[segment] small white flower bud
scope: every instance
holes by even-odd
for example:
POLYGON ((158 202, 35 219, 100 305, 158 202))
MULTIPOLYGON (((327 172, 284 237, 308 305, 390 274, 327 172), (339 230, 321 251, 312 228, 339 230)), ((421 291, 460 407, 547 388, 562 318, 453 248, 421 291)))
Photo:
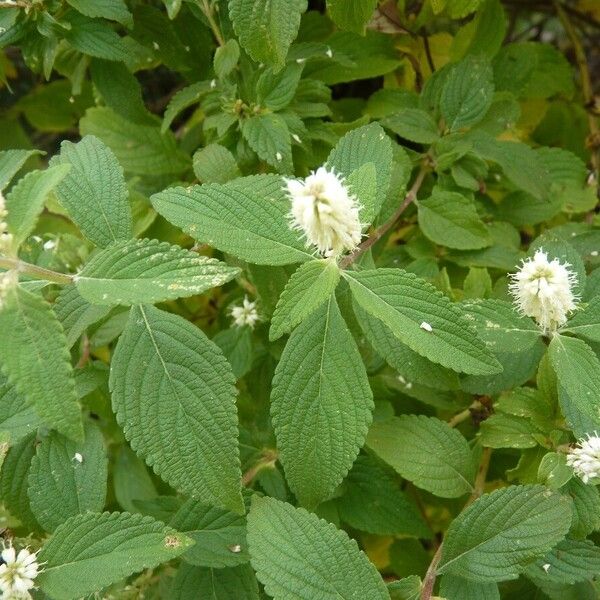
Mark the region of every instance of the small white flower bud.
POLYGON ((518 309, 521 314, 534 318, 542 330, 546 333, 554 331, 565 323, 570 312, 576 308, 577 299, 573 292, 573 287, 577 281, 576 275, 570 268, 568 263, 561 264, 558 259, 548 260, 548 254, 539 248, 533 258, 526 259, 517 273, 511 276, 510 291, 514 297, 518 309))
POLYGON ((290 179, 286 180, 287 189, 292 203, 290 217, 294 228, 303 232, 307 241, 307 246, 314 245, 323 256, 337 256, 346 251, 352 251, 361 241, 361 224, 359 218, 359 205, 356 198, 349 191, 340 177, 325 167, 321 167, 303 180, 290 179))
POLYGON ((586 485, 589 481, 600 477, 600 438, 596 433, 593 435, 588 435, 588 438, 579 440, 577 446, 571 450, 567 457, 567 464, 572 467, 574 472, 586 485))
POLYGON ((260 317, 256 308, 256 302, 252 302, 245 296, 242 305, 235 306, 231 309, 231 313, 234 323, 238 327, 248 326, 253 329, 257 322, 260 321, 260 317))
POLYGON ((17 271, 13 269, 4 272, 0 272, 0 311, 4 305, 4 301, 8 294, 10 290, 16 286, 18 282, 18 276, 17 271))

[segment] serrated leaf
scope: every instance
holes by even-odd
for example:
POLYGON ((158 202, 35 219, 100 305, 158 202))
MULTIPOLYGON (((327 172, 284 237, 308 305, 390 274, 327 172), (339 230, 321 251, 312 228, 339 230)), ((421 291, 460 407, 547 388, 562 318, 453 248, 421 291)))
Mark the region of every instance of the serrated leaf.
POLYGON ((223 183, 241 176, 237 163, 233 155, 227 148, 215 143, 207 146, 197 151, 193 157, 193 165, 194 173, 202 183, 223 183))
POLYGON ((6 376, 0 373, 0 432, 7 433, 10 437, 10 443, 14 444, 24 437, 36 430, 41 423, 40 419, 35 412, 31 404, 24 395, 18 392, 13 384, 11 384, 6 376))
POLYGON ((195 545, 185 552, 182 558, 188 563, 199 566, 219 568, 235 566, 249 561, 248 547, 246 541, 246 517, 229 511, 202 503, 195 500, 186 500, 169 522, 170 526, 182 532, 195 541, 195 545))
POLYGON ((344 277, 348 280, 355 300, 369 314, 382 321, 399 340, 416 352, 432 361, 459 372, 475 374, 493 374, 500 370, 499 365, 481 341, 458 307, 434 287, 410 273, 397 269, 387 268, 357 272, 343 272, 344 277), (430 325, 432 330, 421 327, 423 323, 430 325))
POLYGON ((178 91, 170 100, 165 111, 161 128, 161 132, 165 133, 178 115, 187 108, 199 102, 205 94, 211 90, 211 85, 209 81, 200 81, 192 84, 178 91))
POLYGON ((129 26, 133 25, 133 18, 126 5, 124 0, 95 0, 91 3, 84 0, 67 0, 69 4, 81 13, 89 17, 100 17, 118 22, 125 26, 129 26))
POLYGON ((42 153, 37 150, 31 150, 11 149, 0 151, 0 191, 2 191, 8 184, 14 176, 23 166, 30 157, 42 153))
POLYGON ((66 337, 67 347, 71 348, 80 336, 85 332, 87 328, 108 315, 110 311, 110 306, 91 304, 80 295, 75 285, 68 285, 63 287, 56 300, 54 306, 54 311, 64 331, 66 337))
POLYGON ((271 68, 265 70, 260 76, 256 85, 256 94, 258 102, 273 111, 280 111, 288 106, 296 93, 303 69, 303 65, 295 63, 287 66, 284 70, 276 71, 271 68))
POLYGON ((440 136, 438 126, 431 116, 426 111, 416 108, 404 108, 382 119, 382 125, 389 129, 403 138, 412 141, 422 144, 431 144, 437 140, 440 136))
POLYGON ((407 383, 416 383, 437 389, 445 390, 459 388, 458 376, 455 372, 445 368, 423 357, 398 340, 387 326, 380 320, 371 316, 355 302, 354 311, 361 328, 370 343, 378 354, 393 368, 402 376, 407 383))
POLYGON ((475 124, 483 118, 491 105, 494 91, 492 67, 488 59, 482 56, 469 55, 457 64, 453 65, 448 74, 440 98, 440 111, 450 131, 455 131, 475 124))
POLYGON ((83 435, 80 410, 76 398, 69 353, 63 331, 49 304, 40 297, 17 286, 7 297, 0 313, 0 363, 3 371, 15 385, 18 391, 27 397, 34 407, 36 412, 44 422, 73 440, 80 440, 83 435))
POLYGON ((168 561, 180 555, 193 543, 190 539, 150 517, 125 513, 88 513, 72 517, 58 527, 51 538, 44 545, 38 557, 44 564, 43 570, 36 579, 36 583, 46 594, 57 600, 73 600, 97 591, 132 574, 168 561))
POLYGON ((50 164, 69 164, 71 168, 66 178, 61 182, 56 191, 58 199, 85 236, 98 246, 105 247, 116 240, 125 240, 132 237, 132 220, 127 191, 123 172, 113 152, 97 138, 93 136, 85 136, 77 145, 65 140, 61 145, 61 154, 54 157, 50 164))
POLYGON ((541 338, 541 332, 533 320, 519 315, 514 306, 507 301, 492 299, 480 300, 476 299, 465 301, 461 304, 465 311, 466 317, 475 327, 479 337, 493 353, 520 353, 534 345, 541 338))
POLYGON ((461 55, 471 54, 476 56, 483 54, 491 58, 500 50, 507 30, 507 19, 500 0, 485 0, 471 23, 465 26, 464 29, 469 28, 470 38, 461 55))
POLYGON ((554 335, 548 349, 550 359, 557 376, 560 406, 569 426, 573 431, 576 437, 582 437, 586 434, 600 429, 600 361, 592 349, 582 340, 561 335, 554 335))
POLYGON ((547 199, 549 192, 551 178, 540 156, 529 146, 521 142, 496 140, 490 135, 483 131, 471 131, 467 139, 473 143, 474 150, 482 158, 498 164, 506 176, 514 185, 539 199, 547 199))
POLYGON ((439 593, 444 598, 466 600, 500 600, 501 598, 497 583, 485 583, 472 581, 449 574, 445 574, 441 579, 439 593))
POLYGON ((244 510, 240 492, 241 480, 237 434, 234 377, 229 366, 218 347, 207 338, 202 331, 181 317, 167 313, 150 306, 134 306, 115 350, 111 365, 110 385, 114 412, 132 448, 170 485, 202 500, 236 511, 244 510))
MULTIPOLYGON (((224 185, 211 184, 189 188, 170 188, 151 197, 152 203, 157 212, 195 239, 255 264, 279 265, 303 262, 313 258, 312 254, 306 249, 298 234, 290 229, 288 222, 289 203, 282 198, 260 194, 251 189, 244 190, 241 184, 237 186, 232 183, 224 185)), ((278 189, 282 181, 277 178, 278 189)))
POLYGON ((381 421, 374 422, 369 430, 366 443, 377 455, 390 465, 403 477, 411 481, 417 486, 441 497, 450 498, 459 497, 473 490, 474 466, 471 451, 465 438, 457 431, 439 419, 413 415, 404 415, 381 421))
POLYGON ((596 296, 591 298, 589 303, 582 310, 575 312, 574 316, 563 326, 562 331, 571 333, 575 335, 580 336, 595 342, 600 342, 600 296, 596 296))
POLYGON ((494 414, 484 421, 481 425, 480 431, 481 435, 480 439, 483 446, 494 448, 519 448, 519 449, 536 447, 537 443, 533 435, 539 432, 532 424, 529 420, 514 415, 498 414, 494 414))
POLYGON ((377 5, 377 0, 327 0, 327 7, 329 14, 334 22, 340 29, 353 31, 359 33, 363 33, 366 25, 370 19, 377 5))
POLYGON ((461 194, 449 191, 437 191, 428 198, 418 201, 418 211, 419 223, 424 234, 433 241, 444 246, 463 250, 484 248, 491 245, 492 241, 489 231, 479 217, 473 203, 461 194))
POLYGON ((328 302, 311 314, 290 336, 275 372, 271 397, 271 413, 281 459, 289 485, 303 504, 311 507, 328 498, 350 469, 365 439, 373 406, 372 395, 363 363, 354 341, 340 313, 335 299, 332 295, 328 302))
POLYGON ((76 443, 55 432, 51 432, 37 447, 28 476, 28 492, 31 508, 38 522, 48 531, 52 531, 71 516, 87 512, 101 512, 106 500, 108 463, 102 434, 98 427, 89 422, 85 428, 85 438, 83 442, 76 443))
POLYGON ((141 512, 138 502, 145 502, 157 499, 158 492, 145 464, 125 443, 120 447, 113 464, 112 477, 115 497, 120 506, 127 512, 141 512))
POLYGON ((390 594, 391 600, 420 600, 422 585, 421 578, 415 574, 398 580, 387 583, 387 588, 390 594))
POLYGON ((289 173, 293 170, 290 132, 286 123, 281 115, 274 113, 267 113, 248 118, 242 123, 241 131, 249 146, 255 151, 259 158, 275 168, 278 172, 289 173))
POLYGON ((272 0, 266 3, 262 0, 229 0, 229 14, 241 45, 255 61, 280 66, 284 64, 288 49, 298 32, 301 14, 306 10, 307 6, 306 0, 272 0))
POLYGON ((236 379, 239 379, 249 372, 252 366, 253 356, 253 348, 252 329, 247 326, 239 327, 234 325, 230 328, 221 330, 212 338, 213 342, 220 348, 231 366, 236 379))
POLYGON ((382 206, 389 188, 391 175, 393 154, 391 141, 379 124, 374 123, 352 130, 342 137, 330 153, 325 164, 348 179, 357 170, 367 163, 371 163, 375 166, 377 179, 377 191, 374 201, 369 204, 365 203, 360 215, 361 221, 366 224, 374 220, 382 206))
POLYGON ((0 494, 3 504, 10 513, 19 519, 24 526, 37 530, 39 527, 31 510, 27 493, 28 477, 31 461, 35 453, 36 432, 32 432, 10 447, 3 461, 0 477, 0 494))
POLYGON ((67 175, 70 167, 64 166, 49 167, 47 170, 33 171, 24 176, 11 190, 6 199, 6 208, 7 212, 6 221, 9 233, 13 235, 13 247, 18 248, 32 232, 40 214, 49 195, 67 175))
POLYGON ((336 262, 325 260, 316 260, 302 264, 290 278, 280 297, 272 317, 269 335, 270 340, 275 340, 289 332, 325 302, 335 290, 340 277, 340 272, 336 262))
POLYGON ((114 153, 124 170, 133 174, 153 176, 180 174, 190 168, 190 160, 188 156, 178 149, 174 136, 169 132, 162 134, 157 126, 141 125, 125 119, 107 107, 96 107, 88 110, 80 122, 80 131, 82 135, 94 135, 103 141, 114 153))
POLYGON ((215 73, 219 79, 224 79, 237 65, 240 55, 240 49, 236 39, 230 39, 223 45, 216 48, 213 62, 215 73))
POLYGON ((516 578, 532 560, 543 555, 565 536, 569 528, 571 520, 571 502, 565 497, 555 493, 540 485, 523 485, 504 488, 482 496, 465 509, 451 524, 445 537, 442 555, 437 573, 449 573, 482 582, 502 581, 516 578))
POLYGON ((335 598, 342 600, 361 598, 372 600, 390 600, 390 596, 380 575, 354 541, 333 525, 304 510, 271 498, 254 497, 248 517, 248 537, 252 565, 256 571, 258 579, 264 584, 266 592, 276 600, 306 600, 314 598, 335 598))
POLYGON ((597 487, 592 485, 587 485, 577 478, 572 478, 561 491, 572 499, 573 514, 570 535, 579 538, 584 538, 591 533, 600 529, 600 493, 597 487))
POLYGON ((123 40, 104 20, 90 18, 74 11, 69 11, 63 18, 72 26, 63 32, 63 36, 73 48, 89 56, 112 61, 127 61, 129 57, 129 51, 123 40))
POLYGON ((431 532, 415 505, 410 502, 393 477, 373 459, 365 455, 359 455, 343 484, 344 492, 335 502, 341 519, 355 529, 378 535, 408 535, 424 538, 431 538, 431 532))
POLYGON ((566 584, 572 584, 582 581, 594 579, 600 572, 600 550, 591 540, 576 540, 568 538, 558 543, 548 554, 538 560, 527 569, 527 574, 535 578, 541 578, 550 582, 566 584))
POLYGON ((217 569, 197 567, 183 563, 179 566, 169 591, 169 600, 197 600, 199 591, 202 590, 204 600, 260 600, 257 581, 252 568, 248 565, 241 565, 237 567, 217 569))
POLYGON ((91 303, 105 305, 153 303, 200 294, 208 289, 221 285, 234 278, 239 273, 239 269, 168 243, 145 239, 137 240, 118 241, 92 256, 74 280, 81 296, 91 303))

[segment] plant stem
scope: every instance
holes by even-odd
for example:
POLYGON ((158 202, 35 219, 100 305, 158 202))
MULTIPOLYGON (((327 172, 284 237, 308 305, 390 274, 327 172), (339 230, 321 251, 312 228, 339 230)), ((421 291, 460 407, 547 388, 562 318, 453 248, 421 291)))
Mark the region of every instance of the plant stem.
MULTIPOLYGON (((559 18, 572 44, 580 74, 581 86, 584 102, 586 107, 593 102, 594 94, 586 55, 578 33, 562 5, 558 0, 554 0, 554 5, 559 18)), ((590 139, 591 162, 597 181, 600 173, 600 157, 598 151, 600 144, 600 131, 598 124, 597 117, 587 110, 590 135, 590 139)))
POLYGON ((454 427, 462 422, 466 420, 472 415, 472 411, 481 408, 482 404, 478 401, 474 401, 469 407, 453 416, 448 422, 449 427, 454 427))
POLYGON ((340 268, 345 269, 353 263, 365 252, 381 239, 395 224, 407 207, 414 201, 426 175, 429 171, 429 166, 425 160, 421 166, 413 185, 405 196, 403 201, 399 207, 387 222, 382 225, 368 236, 352 253, 343 258, 340 262, 340 268))
MULTIPOLYGON (((480 497, 483 491, 489 467, 492 450, 491 448, 484 448, 482 454, 472 493, 463 508, 463 511, 473 502, 480 497)), ((441 559, 442 554, 443 542, 442 542, 435 553, 424 578, 421 594, 421 600, 431 600, 437 575, 437 567, 441 559)))
POLYGON ((69 284, 73 282, 73 276, 71 275, 60 273, 22 261, 18 259, 11 258, 0 256, 0 268, 11 270, 14 269, 19 272, 29 275, 36 278, 59 284, 69 284))
POLYGON ((208 0, 201 0, 200 7, 206 18, 216 40, 221 47, 225 45, 225 41, 221 32, 219 26, 214 17, 214 11, 213 7, 208 0))
POLYGON ((260 471, 266 468, 273 468, 277 459, 277 452, 274 450, 268 449, 263 452, 262 457, 257 462, 257 463, 247 470, 242 477, 242 485, 246 487, 250 485, 250 484, 260 471))

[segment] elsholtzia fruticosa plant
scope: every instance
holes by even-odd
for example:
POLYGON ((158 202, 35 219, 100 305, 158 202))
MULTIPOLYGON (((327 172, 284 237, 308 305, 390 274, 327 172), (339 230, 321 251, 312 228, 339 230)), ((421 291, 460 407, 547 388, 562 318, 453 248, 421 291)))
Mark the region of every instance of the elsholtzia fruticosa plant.
POLYGON ((182 600, 591 600, 600 596, 600 291, 600 218, 597 213, 599 125, 597 80, 600 4, 587 0, 0 0, 0 599, 151 599, 182 600))

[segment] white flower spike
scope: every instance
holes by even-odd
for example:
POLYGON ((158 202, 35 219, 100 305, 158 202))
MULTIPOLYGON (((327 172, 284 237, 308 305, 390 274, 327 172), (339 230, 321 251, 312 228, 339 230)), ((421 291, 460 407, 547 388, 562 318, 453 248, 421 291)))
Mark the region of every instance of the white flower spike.
POLYGON ((334 171, 322 166, 303 180, 287 179, 286 184, 292 205, 290 216, 294 228, 303 232, 307 241, 307 246, 314 245, 323 256, 338 256, 345 251, 352 251, 360 242, 362 236, 358 201, 349 191, 344 182, 334 171))
POLYGON ((257 322, 260 321, 260 317, 256 308, 256 302, 250 301, 245 295, 242 305, 239 305, 232 308, 231 313, 234 323, 238 327, 248 326, 253 329, 257 322))
POLYGON ((26 548, 22 549, 17 553, 9 542, 8 546, 5 542, 1 555, 3 563, 0 567, 0 590, 2 600, 23 600, 32 598, 29 592, 34 586, 34 580, 39 572, 39 566, 36 553, 32 553, 26 548))
POLYGON ((534 318, 544 333, 553 332, 567 321, 568 315, 576 308, 577 298, 573 292, 573 288, 577 281, 576 275, 571 269, 569 263, 562 263, 556 258, 549 261, 547 253, 540 249, 535 252, 534 257, 525 260, 518 272, 511 276, 510 291, 520 312, 525 315, 534 318))
POLYGON ((567 464, 572 467, 575 474, 586 484, 592 480, 600 477, 600 438, 595 431, 593 435, 588 435, 588 438, 579 440, 577 446, 571 450, 567 457, 567 464))

